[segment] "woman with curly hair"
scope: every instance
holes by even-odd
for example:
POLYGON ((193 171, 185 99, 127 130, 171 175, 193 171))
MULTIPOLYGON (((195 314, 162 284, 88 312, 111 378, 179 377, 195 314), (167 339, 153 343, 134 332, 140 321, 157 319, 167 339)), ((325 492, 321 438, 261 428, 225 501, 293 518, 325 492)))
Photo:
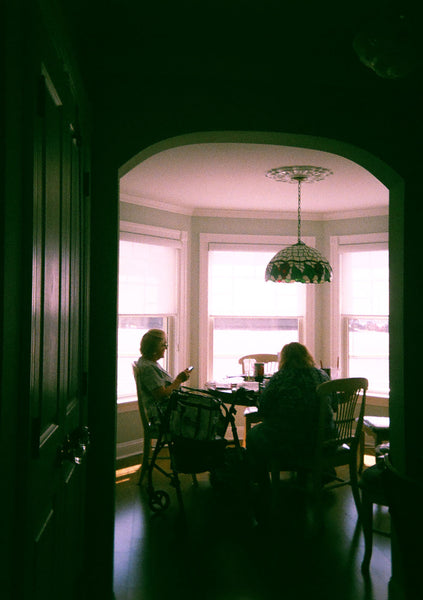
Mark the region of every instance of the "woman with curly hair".
MULTIPOLYGON (((281 352, 278 371, 273 375, 261 396, 259 404, 259 414, 261 421, 248 432, 247 439, 247 453, 253 481, 265 492, 270 487, 269 468, 271 459, 276 457, 283 463, 294 470, 296 464, 303 464, 313 454, 317 432, 319 409, 319 403, 316 392, 317 385, 330 379, 326 372, 316 367, 314 360, 306 347, 300 343, 294 342, 284 346, 281 352)), ((328 397, 326 424, 327 434, 329 436, 334 426, 332 406, 328 397)))

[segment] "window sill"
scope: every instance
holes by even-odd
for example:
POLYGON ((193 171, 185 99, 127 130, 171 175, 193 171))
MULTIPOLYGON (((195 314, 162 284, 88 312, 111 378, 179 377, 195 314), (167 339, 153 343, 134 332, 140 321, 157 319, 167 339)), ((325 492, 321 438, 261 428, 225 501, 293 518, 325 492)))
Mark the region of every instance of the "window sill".
POLYGON ((131 412, 135 410, 138 410, 138 404, 136 396, 132 397, 129 397, 124 400, 118 400, 117 405, 117 411, 119 414, 122 413, 131 412))
POLYGON ((366 407, 376 407, 380 409, 385 409, 383 414, 389 410, 389 398, 390 397, 376 394, 368 394, 366 397, 366 407))

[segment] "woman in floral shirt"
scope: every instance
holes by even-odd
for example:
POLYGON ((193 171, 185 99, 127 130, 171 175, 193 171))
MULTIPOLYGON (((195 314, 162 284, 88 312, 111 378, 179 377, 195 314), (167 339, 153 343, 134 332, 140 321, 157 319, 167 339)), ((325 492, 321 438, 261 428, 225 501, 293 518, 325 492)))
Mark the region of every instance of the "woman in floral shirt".
MULTIPOLYGON (((330 378, 325 371, 317 368, 312 357, 305 346, 297 342, 293 342, 284 346, 281 353, 278 371, 273 375, 261 396, 259 407, 259 414, 262 421, 251 429, 247 437, 247 453, 253 480, 265 488, 269 486, 269 464, 272 457, 277 457, 289 467, 301 462, 312 456, 316 439, 319 410, 319 404, 316 392, 316 386, 330 378)), ((326 426, 328 436, 334 426, 332 408, 328 397, 326 426)))

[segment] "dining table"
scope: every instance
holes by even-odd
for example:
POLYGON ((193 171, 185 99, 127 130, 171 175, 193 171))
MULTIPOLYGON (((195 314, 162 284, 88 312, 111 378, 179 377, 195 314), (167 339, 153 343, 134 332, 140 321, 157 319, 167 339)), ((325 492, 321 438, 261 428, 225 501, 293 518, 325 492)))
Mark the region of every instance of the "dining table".
POLYGON ((233 407, 243 407, 244 423, 244 432, 242 444, 245 448, 247 434, 252 425, 260 421, 258 414, 258 406, 260 395, 266 383, 268 378, 265 377, 262 382, 249 381, 244 378, 240 378, 235 381, 217 382, 208 382, 205 387, 208 393, 213 394, 226 404, 230 404, 233 407))
POLYGON ((205 385, 205 390, 219 398, 224 402, 238 406, 251 407, 257 407, 259 398, 267 379, 265 377, 261 383, 253 380, 248 380, 242 376, 230 378, 222 382, 217 381, 207 382, 205 385))

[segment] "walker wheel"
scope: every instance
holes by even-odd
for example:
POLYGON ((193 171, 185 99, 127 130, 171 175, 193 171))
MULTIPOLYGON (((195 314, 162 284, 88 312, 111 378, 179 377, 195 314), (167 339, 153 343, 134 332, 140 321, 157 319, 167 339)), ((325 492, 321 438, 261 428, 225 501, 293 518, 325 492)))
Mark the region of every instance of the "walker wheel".
POLYGON ((149 500, 149 506, 154 512, 158 512, 163 511, 167 509, 170 503, 170 498, 168 493, 160 490, 153 493, 149 500))

